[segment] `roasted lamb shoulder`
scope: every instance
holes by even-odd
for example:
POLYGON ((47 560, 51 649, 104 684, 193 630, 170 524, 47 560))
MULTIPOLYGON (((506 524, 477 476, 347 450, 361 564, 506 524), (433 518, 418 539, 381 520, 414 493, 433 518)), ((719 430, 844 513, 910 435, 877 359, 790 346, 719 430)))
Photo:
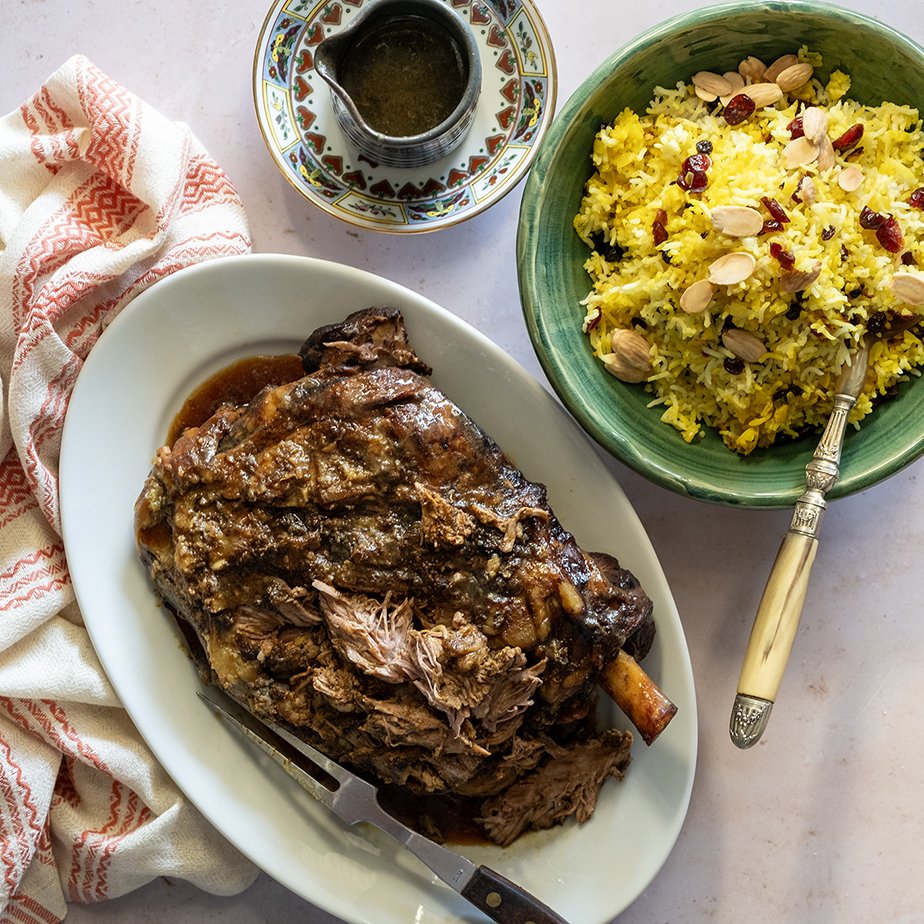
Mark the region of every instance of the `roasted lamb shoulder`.
MULTIPOLYGON (((543 486, 528 481, 484 432, 429 381, 430 368, 413 352, 399 311, 369 308, 311 334, 301 350, 304 378, 264 390, 246 405, 224 405, 206 421, 160 449, 136 505, 136 540, 155 587, 186 630, 204 678, 219 685, 256 714, 271 718, 360 772, 409 791, 471 800, 489 838, 507 844, 524 830, 554 824, 570 814, 587 818, 606 777, 622 775, 629 761, 630 733, 593 729, 598 681, 630 705, 634 696, 607 681, 622 659, 637 667, 654 637, 651 602, 632 575, 610 556, 585 553, 553 515, 543 486)), ((634 721, 651 740, 673 713, 647 714, 652 684, 634 721)))

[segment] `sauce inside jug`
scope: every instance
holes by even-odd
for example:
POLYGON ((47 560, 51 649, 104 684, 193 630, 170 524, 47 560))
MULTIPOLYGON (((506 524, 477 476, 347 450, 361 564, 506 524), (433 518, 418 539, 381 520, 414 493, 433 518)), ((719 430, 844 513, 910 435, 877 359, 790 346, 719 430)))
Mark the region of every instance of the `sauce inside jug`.
POLYGON ((443 122, 455 109, 462 98, 468 77, 466 62, 454 38, 438 23, 420 16, 406 16, 383 23, 359 36, 343 55, 339 70, 340 83, 370 127, 383 134, 396 137, 412 136, 428 131, 443 122))

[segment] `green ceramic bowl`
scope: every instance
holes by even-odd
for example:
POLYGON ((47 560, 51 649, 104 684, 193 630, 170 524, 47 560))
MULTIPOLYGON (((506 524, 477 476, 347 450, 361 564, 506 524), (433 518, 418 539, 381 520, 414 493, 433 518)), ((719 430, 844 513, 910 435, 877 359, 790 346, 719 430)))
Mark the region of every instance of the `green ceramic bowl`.
MULTIPOLYGON (((871 105, 886 100, 924 108, 924 50, 914 42, 872 19, 830 5, 802 0, 718 5, 676 17, 644 34, 612 55, 581 85, 555 119, 538 152, 523 194, 517 243, 520 294, 531 340, 550 382, 573 415, 601 446, 652 481, 691 497, 717 503, 759 507, 790 506, 804 490, 804 469, 818 441, 815 436, 741 457, 726 448, 713 432, 689 445, 647 405, 650 396, 641 385, 627 385, 610 376, 593 357, 580 325, 583 313, 579 303, 589 290, 590 280, 582 267, 588 251, 571 226, 591 171, 590 154, 595 133, 627 106, 643 112, 655 85, 670 86, 702 69, 731 70, 748 53, 768 62, 805 44, 824 55, 823 75, 836 68, 851 74, 851 97, 871 105)), ((905 383, 898 397, 878 407, 858 431, 851 429, 846 438, 840 478, 827 497, 841 496, 869 487, 915 460, 924 450, 924 381, 905 383)))

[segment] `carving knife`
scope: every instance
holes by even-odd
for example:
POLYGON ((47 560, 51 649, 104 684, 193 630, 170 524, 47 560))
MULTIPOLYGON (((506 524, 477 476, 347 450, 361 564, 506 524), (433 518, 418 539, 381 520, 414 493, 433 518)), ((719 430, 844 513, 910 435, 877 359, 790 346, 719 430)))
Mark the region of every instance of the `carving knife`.
POLYGON ((391 836, 413 853, 434 873, 497 924, 569 924, 566 920, 522 888, 484 865, 477 866, 466 858, 432 841, 407 827, 379 805, 376 788, 274 723, 254 716, 226 694, 214 687, 207 687, 198 693, 223 719, 255 743, 278 763, 308 792, 350 826, 366 821, 391 836), (321 779, 328 776, 330 785, 321 779))

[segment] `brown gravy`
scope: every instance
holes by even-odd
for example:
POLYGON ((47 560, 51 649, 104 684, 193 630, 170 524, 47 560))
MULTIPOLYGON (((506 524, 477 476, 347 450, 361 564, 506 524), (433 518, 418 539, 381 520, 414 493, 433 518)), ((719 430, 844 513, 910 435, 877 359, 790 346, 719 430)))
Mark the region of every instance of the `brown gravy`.
POLYGON ((245 404, 258 394, 264 387, 282 385, 303 377, 305 373, 299 356, 292 354, 276 355, 257 355, 239 360, 220 370, 195 388, 187 398, 172 422, 167 436, 167 445, 172 446, 185 429, 200 426, 224 403, 245 404))

